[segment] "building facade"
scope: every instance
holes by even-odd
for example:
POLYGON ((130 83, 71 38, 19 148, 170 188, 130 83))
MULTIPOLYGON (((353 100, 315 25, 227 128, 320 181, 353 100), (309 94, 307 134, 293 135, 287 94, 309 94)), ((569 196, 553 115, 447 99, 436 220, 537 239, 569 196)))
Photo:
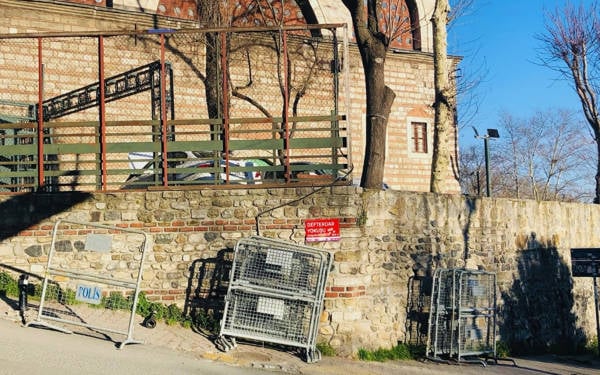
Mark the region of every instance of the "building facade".
MULTIPOLYGON (((394 189, 412 191, 429 191, 433 142, 434 112, 432 107, 434 96, 431 16, 435 1, 402 0, 396 3, 385 3, 383 8, 395 10, 393 17, 382 17, 381 22, 388 28, 395 27, 399 32, 393 35, 392 47, 386 61, 386 84, 397 93, 388 124, 388 139, 386 151, 385 183, 394 189)), ((97 31, 134 30, 157 28, 185 29, 206 27, 202 20, 198 21, 198 10, 194 0, 151 0, 145 1, 119 0, 22 1, 10 0, 0 4, 0 14, 6 22, 0 26, 0 34, 21 34, 47 32, 67 32, 71 33, 97 31)), ((286 24, 323 24, 352 23, 348 12, 339 0, 323 0, 318 1, 261 4, 265 6, 246 6, 242 0, 230 5, 227 16, 232 26, 268 25, 279 22, 286 24)), ((364 76, 358 50, 352 42, 352 27, 347 27, 350 43, 348 58, 348 74, 344 88, 340 93, 340 110, 346 117, 350 134, 350 147, 354 181, 359 179, 363 161, 365 118, 366 113, 364 76)), ((459 193, 458 181, 454 179, 448 183, 450 193, 459 193)), ((455 150, 452 161, 457 162, 457 130, 451 144, 455 150)))

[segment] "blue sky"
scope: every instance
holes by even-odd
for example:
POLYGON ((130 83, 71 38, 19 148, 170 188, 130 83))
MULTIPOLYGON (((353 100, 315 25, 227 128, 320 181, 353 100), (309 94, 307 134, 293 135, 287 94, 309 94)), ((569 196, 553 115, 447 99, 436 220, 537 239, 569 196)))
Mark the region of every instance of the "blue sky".
MULTIPOLYGON (((556 72, 536 64, 542 44, 535 36, 544 32, 545 12, 564 6, 567 0, 474 0, 474 6, 449 28, 448 44, 449 53, 463 56, 464 60, 461 64, 462 75, 470 75, 483 80, 473 93, 477 98, 478 110, 475 114, 471 106, 469 121, 461 124, 460 138, 463 145, 473 140, 473 125, 482 133, 488 128, 494 128, 498 126, 500 112, 505 111, 516 117, 528 118, 536 112, 557 108, 562 109, 580 110, 576 94, 566 81, 562 80, 556 72)), ((578 0, 572 0, 572 4, 579 4, 578 0)))

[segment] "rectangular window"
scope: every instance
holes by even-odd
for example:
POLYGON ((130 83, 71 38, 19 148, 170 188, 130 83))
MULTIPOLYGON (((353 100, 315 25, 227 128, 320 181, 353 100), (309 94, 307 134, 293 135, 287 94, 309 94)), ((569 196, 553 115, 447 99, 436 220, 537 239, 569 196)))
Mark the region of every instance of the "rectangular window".
POLYGON ((412 152, 417 153, 428 153, 427 140, 427 124, 422 122, 411 122, 412 132, 412 152))

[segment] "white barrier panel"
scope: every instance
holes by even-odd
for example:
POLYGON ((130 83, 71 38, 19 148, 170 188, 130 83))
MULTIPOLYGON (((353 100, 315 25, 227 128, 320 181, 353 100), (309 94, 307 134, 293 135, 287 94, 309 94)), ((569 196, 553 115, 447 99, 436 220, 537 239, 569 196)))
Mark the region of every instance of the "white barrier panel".
POLYGON ((137 230, 94 223, 65 220, 60 220, 54 226, 37 318, 26 325, 41 325, 67 333, 72 333, 75 326, 83 328, 87 334, 103 332, 124 335, 125 339, 119 343, 119 348, 131 343, 140 343, 132 338, 141 278, 148 242, 146 233, 137 230))

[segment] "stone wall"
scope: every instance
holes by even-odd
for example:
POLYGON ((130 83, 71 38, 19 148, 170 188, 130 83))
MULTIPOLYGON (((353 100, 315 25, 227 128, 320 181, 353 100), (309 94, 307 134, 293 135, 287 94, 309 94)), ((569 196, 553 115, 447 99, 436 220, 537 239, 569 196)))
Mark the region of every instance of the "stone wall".
POLYGON ((304 220, 312 218, 340 218, 341 240, 313 244, 332 253, 335 261, 326 286, 325 308, 318 341, 327 341, 342 355, 351 355, 361 348, 389 347, 400 341, 423 341, 423 327, 413 329, 428 313, 427 287, 415 296, 415 281, 424 282, 438 268, 464 267, 496 272, 498 285, 499 333, 503 339, 524 350, 541 350, 595 335, 592 283, 590 278, 570 278, 570 247, 596 247, 599 241, 600 207, 582 204, 481 198, 471 199, 460 196, 384 191, 372 192, 353 187, 339 186, 316 191, 311 188, 161 191, 148 192, 31 194, 1 197, 0 207, 5 214, 0 219, 0 268, 16 269, 41 275, 46 264, 53 223, 60 218, 109 224, 143 230, 151 235, 153 242, 143 274, 142 288, 151 299, 181 305, 187 310, 222 304, 226 285, 226 272, 236 241, 253 234, 304 243, 304 220), (421 300, 421 309, 414 310, 414 298, 421 300))

